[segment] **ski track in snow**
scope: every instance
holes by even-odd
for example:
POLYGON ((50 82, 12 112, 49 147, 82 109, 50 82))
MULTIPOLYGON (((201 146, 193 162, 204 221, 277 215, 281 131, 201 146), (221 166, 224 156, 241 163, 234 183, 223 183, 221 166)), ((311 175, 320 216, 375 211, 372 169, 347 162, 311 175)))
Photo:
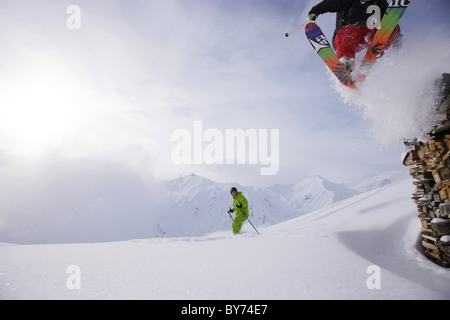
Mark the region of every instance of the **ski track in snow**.
POLYGON ((416 216, 416 209, 410 198, 412 186, 410 179, 400 183, 352 197, 315 212, 272 226, 258 229, 262 235, 257 235, 248 223, 244 224, 243 233, 235 237, 228 231, 217 232, 200 237, 163 238, 141 239, 119 242, 53 245, 0 245, 0 299, 7 299, 446 299, 450 298, 450 271, 432 264, 415 249, 420 224, 416 216), (367 268, 372 265, 381 267, 381 288, 370 290, 366 284, 368 277, 367 268), (72 265, 80 266, 81 289, 69 290, 66 284, 70 276, 66 269, 72 265))

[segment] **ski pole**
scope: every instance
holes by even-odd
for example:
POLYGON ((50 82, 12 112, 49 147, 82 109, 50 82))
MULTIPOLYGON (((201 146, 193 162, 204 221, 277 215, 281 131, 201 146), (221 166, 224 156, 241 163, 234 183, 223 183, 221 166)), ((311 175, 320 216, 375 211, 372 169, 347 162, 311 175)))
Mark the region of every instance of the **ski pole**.
MULTIPOLYGON (((249 221, 249 222, 258 234, 259 236, 260 233, 258 231, 249 219, 249 217, 248 217, 245 219, 249 221)), ((245 215, 241 208, 239 208, 239 209, 244 216, 245 218, 245 215)))
POLYGON ((288 37, 293 33, 304 26, 309 22, 311 21, 308 21, 306 22, 292 31, 285 34, 286 37, 288 37))

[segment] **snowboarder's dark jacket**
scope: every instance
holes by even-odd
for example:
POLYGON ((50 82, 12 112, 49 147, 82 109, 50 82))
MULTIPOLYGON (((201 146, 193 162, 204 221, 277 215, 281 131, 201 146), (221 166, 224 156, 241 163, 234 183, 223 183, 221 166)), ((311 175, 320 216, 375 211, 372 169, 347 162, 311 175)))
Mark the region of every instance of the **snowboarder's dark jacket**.
POLYGON ((345 25, 355 24, 359 27, 365 27, 369 18, 373 13, 371 12, 367 13, 368 7, 372 5, 378 5, 381 11, 381 19, 388 6, 387 0, 324 0, 312 8, 309 14, 314 14, 318 16, 325 13, 337 13, 336 18, 336 29, 334 35, 335 36, 340 28, 345 25))

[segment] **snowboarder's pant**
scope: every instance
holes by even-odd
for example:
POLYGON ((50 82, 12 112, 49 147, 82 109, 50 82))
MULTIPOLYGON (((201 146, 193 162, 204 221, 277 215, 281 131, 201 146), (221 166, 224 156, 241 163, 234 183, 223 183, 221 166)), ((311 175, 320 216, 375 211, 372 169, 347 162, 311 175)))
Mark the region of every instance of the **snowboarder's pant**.
MULTIPOLYGON (((346 25, 341 27, 338 32, 334 39, 334 44, 336 48, 336 54, 339 59, 343 58, 349 60, 355 58, 356 53, 368 48, 372 41, 374 37, 377 30, 376 28, 372 29, 365 27, 361 28, 355 25, 346 25)), ((388 49, 394 42, 400 28, 397 26, 386 43, 384 50, 388 49)))
POLYGON ((236 234, 240 232, 242 225, 245 221, 247 219, 248 215, 245 216, 243 213, 239 212, 240 213, 237 213, 235 218, 233 221, 232 226, 232 230, 234 234, 236 234))

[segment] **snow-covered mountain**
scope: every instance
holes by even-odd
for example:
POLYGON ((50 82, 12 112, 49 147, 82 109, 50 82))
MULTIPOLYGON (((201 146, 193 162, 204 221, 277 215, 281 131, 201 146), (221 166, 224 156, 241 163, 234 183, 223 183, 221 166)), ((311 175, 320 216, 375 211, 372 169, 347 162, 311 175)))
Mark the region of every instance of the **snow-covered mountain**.
POLYGON ((352 188, 351 188, 360 192, 364 192, 368 191, 389 185, 407 179, 409 176, 409 172, 405 171, 388 171, 367 179, 359 183, 352 188))
MULTIPOLYGON (((114 168, 83 168, 74 167, 70 175, 61 178, 45 179, 45 183, 34 185, 17 183, 17 189, 13 186, 7 191, 15 197, 9 197, 0 204, 0 210, 7 213, 1 222, 0 242, 24 244, 94 242, 119 241, 137 238, 199 236, 216 231, 231 230, 231 220, 227 212, 232 203, 232 198, 229 192, 232 186, 237 187, 247 197, 250 207, 250 219, 255 226, 268 226, 297 217, 340 201, 361 192, 341 184, 334 183, 319 176, 313 176, 294 184, 275 185, 266 187, 242 186, 236 183, 219 183, 200 176, 191 175, 168 181, 149 183, 144 183, 128 173, 118 171, 114 168), (22 200, 21 194, 27 194, 27 201, 22 200), (73 181, 68 187, 67 181, 73 181)), ((395 181, 394 174, 390 173, 381 178, 374 178, 368 182, 362 182, 361 190, 370 190, 384 185, 386 181, 395 181)))
MULTIPOLYGON (((218 183, 197 175, 191 175, 161 183, 165 192, 169 198, 170 206, 165 214, 161 216, 158 222, 155 236, 199 236, 211 232, 229 229, 231 221, 227 212, 232 203, 232 198, 229 192, 232 186, 237 187, 249 201, 250 213, 250 219, 255 226, 271 225, 294 218, 353 196, 361 192, 358 190, 352 189, 342 184, 338 184, 316 175, 294 184, 275 185, 266 187, 242 186, 236 183, 218 183)), ((371 178, 368 182, 362 182, 360 189, 366 191, 372 190, 398 180, 399 173, 391 172, 380 177, 371 178)))

